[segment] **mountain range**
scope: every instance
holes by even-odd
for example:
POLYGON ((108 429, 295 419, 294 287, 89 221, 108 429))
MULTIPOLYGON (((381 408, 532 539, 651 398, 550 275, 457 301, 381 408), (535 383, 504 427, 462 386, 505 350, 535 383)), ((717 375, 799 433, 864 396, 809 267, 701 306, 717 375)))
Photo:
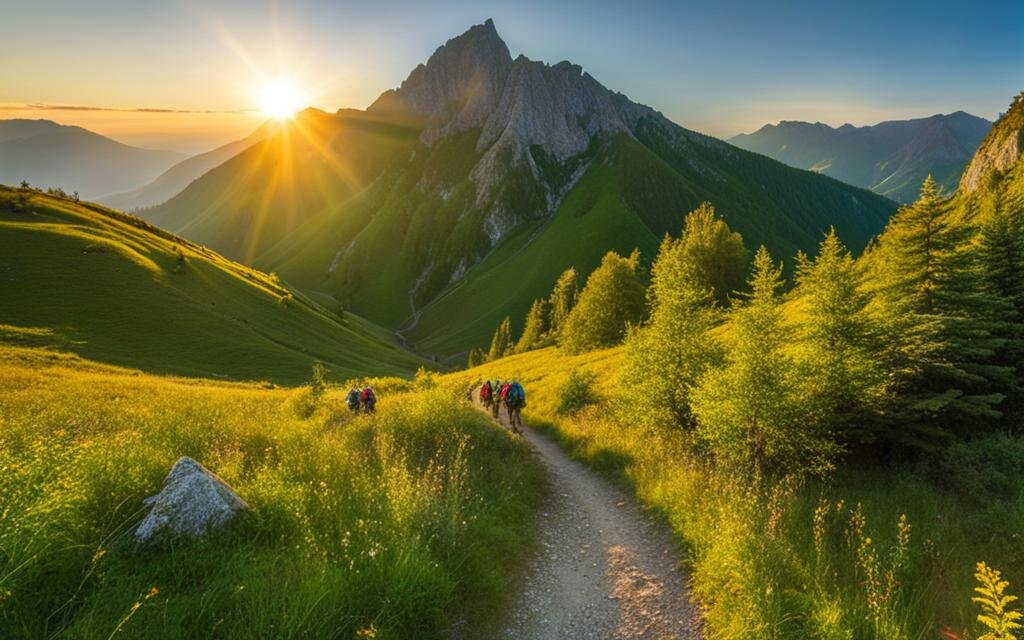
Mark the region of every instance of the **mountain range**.
POLYGON ((960 111, 951 114, 915 119, 883 122, 872 126, 857 127, 847 124, 837 128, 818 122, 783 121, 776 125, 766 125, 752 134, 741 134, 729 139, 732 144, 765 155, 794 167, 816 171, 854 185, 866 188, 903 203, 912 202, 917 196, 921 184, 929 174, 950 193, 955 190, 965 167, 992 126, 991 121, 960 111))
POLYGON ((442 45, 397 88, 385 92, 367 110, 306 111, 267 138, 202 176, 166 203, 141 213, 148 219, 239 260, 276 273, 296 285, 328 295, 384 326, 399 329, 418 350, 449 356, 483 343, 502 316, 522 317, 533 299, 546 293, 562 269, 572 264, 586 274, 608 250, 627 252, 637 247, 650 259, 665 232, 678 232, 685 214, 703 201, 713 201, 720 214, 754 246, 764 243, 780 258, 814 246, 832 225, 855 250, 863 247, 897 207, 891 200, 813 172, 799 170, 675 124, 659 113, 605 87, 578 66, 565 61, 550 65, 511 54, 490 19, 442 45))
POLYGON ((210 151, 186 158, 171 167, 150 182, 131 190, 107 195, 98 199, 100 203, 124 211, 133 211, 150 207, 163 203, 186 188, 192 181, 233 157, 266 138, 274 123, 268 122, 245 138, 225 144, 210 151))
POLYGON ((0 121, 0 183, 17 184, 24 180, 41 187, 59 187, 69 193, 77 191, 82 198, 97 199, 105 195, 137 187, 150 181, 186 156, 175 152, 143 149, 127 145, 79 127, 63 125, 47 120, 10 119, 0 121))

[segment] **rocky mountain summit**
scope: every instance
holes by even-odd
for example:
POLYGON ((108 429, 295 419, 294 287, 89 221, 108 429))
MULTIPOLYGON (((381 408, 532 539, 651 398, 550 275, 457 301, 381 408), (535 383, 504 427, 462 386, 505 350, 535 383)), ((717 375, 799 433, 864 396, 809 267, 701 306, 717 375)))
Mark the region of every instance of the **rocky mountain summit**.
POLYGON ((440 46, 424 65, 416 67, 398 89, 386 91, 367 111, 400 115, 422 120, 426 125, 419 138, 427 147, 455 133, 477 130, 475 149, 481 156, 470 174, 477 187, 477 202, 482 204, 490 198, 510 165, 525 163, 533 177, 545 187, 548 209, 553 209, 569 184, 553 185, 544 177, 538 154, 560 163, 586 152, 596 137, 607 137, 621 133, 631 136, 642 118, 664 120, 659 113, 603 86, 579 66, 564 60, 552 66, 521 55, 514 59, 499 35, 491 19, 440 46))

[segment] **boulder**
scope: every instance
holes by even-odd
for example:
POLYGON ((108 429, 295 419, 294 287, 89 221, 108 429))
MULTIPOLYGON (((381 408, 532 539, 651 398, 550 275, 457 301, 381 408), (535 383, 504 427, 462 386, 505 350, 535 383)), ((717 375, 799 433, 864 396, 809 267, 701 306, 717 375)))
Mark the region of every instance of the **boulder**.
POLYGON ((134 534, 136 545, 141 548, 167 534, 191 538, 200 538, 225 525, 241 511, 249 509, 249 505, 241 498, 223 481, 196 461, 188 457, 181 457, 174 465, 164 481, 162 489, 159 493, 144 500, 144 504, 151 509, 136 529, 134 534))

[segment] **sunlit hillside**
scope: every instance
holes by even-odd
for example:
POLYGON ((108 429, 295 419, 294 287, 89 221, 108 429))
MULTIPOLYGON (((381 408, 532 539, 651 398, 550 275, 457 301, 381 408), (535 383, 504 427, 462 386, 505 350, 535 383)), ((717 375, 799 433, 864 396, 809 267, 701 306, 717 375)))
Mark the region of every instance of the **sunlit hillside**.
MULTIPOLYGON (((669 522, 687 554, 695 592, 703 606, 710 636, 731 639, 825 637, 880 638, 933 638, 939 631, 971 629, 977 612, 972 603, 975 564, 983 560, 1001 568, 1019 583, 1024 571, 1024 559, 1016 539, 1024 523, 1014 497, 1024 490, 1020 477, 1002 479, 1003 466, 990 469, 991 476, 969 466, 981 450, 964 447, 942 463, 931 462, 886 466, 850 462, 824 480, 795 484, 753 483, 716 466, 696 446, 691 432, 667 427, 654 429, 635 419, 635 395, 651 392, 622 374, 626 351, 621 347, 571 356, 553 347, 513 356, 450 376, 452 385, 480 384, 484 379, 519 380, 529 391, 525 419, 555 437, 578 459, 634 492, 649 509, 669 522), (863 581, 873 570, 879 578, 878 584, 863 581), (963 489, 982 486, 974 496, 963 489)), ((1022 450, 1018 440, 1005 439, 1003 456, 1011 457, 1022 450)))
POLYGON ((17 344, 51 346, 97 360, 161 373, 296 383, 307 380, 314 360, 324 361, 338 377, 372 374, 411 374, 422 362, 396 345, 393 336, 350 314, 322 307, 271 276, 226 259, 212 251, 165 232, 138 219, 94 205, 26 190, 0 188, 0 300, 0 340, 17 344))
POLYGON ((158 377, 50 351, 0 346, 0 505, 0 638, 163 639, 198 637, 438 638, 455 625, 466 638, 491 638, 511 596, 509 574, 532 545, 531 515, 544 488, 540 467, 524 446, 425 376, 416 381, 373 378, 381 400, 375 417, 352 414, 344 404, 344 389, 266 389, 263 385, 158 377), (203 541, 167 540, 142 552, 135 549, 130 531, 143 515, 143 499, 158 492, 165 475, 179 456, 191 456, 225 479, 252 508, 224 530, 203 541))

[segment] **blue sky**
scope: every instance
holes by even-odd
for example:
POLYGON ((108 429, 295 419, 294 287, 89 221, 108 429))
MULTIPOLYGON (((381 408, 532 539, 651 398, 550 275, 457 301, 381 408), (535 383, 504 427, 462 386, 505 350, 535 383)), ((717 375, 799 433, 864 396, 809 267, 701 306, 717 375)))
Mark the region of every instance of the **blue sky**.
POLYGON ((407 2, 212 2, 133 0, 0 2, 0 104, 46 103, 232 111, 251 108, 254 88, 267 77, 288 76, 307 89, 312 103, 323 108, 365 107, 382 91, 396 85, 446 39, 491 16, 513 53, 553 63, 566 58, 577 63, 606 85, 658 109, 682 125, 725 137, 783 119, 863 124, 961 109, 993 119, 1024 86, 1024 2, 993 2, 973 7, 963 2, 776 2, 407 2))

